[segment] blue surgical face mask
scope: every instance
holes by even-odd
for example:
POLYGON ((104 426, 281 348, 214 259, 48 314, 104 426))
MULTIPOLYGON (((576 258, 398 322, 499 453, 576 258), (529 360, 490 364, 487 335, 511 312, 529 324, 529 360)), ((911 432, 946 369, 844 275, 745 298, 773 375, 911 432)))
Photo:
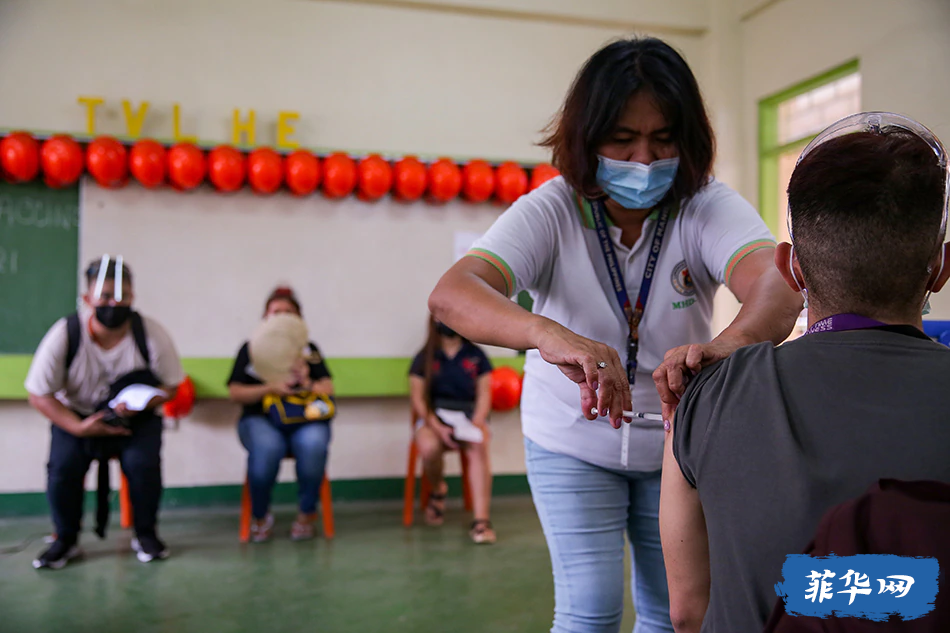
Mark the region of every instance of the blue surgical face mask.
POLYGON ((599 164, 596 177, 598 185, 609 197, 627 209, 646 209, 651 208, 661 201, 671 188, 676 175, 679 163, 679 157, 654 161, 648 165, 635 162, 614 160, 598 155, 599 164))

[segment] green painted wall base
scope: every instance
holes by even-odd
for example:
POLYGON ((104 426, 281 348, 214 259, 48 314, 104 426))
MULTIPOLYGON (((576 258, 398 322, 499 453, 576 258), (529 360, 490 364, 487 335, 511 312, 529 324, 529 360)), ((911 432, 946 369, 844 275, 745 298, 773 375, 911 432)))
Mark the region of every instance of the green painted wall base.
MULTIPOLYGON (((209 486, 173 488, 165 489, 162 502, 163 508, 180 508, 218 506, 228 506, 239 507, 242 489, 241 485, 209 486)), ((403 498, 404 478, 381 478, 373 479, 339 480, 331 481, 333 501, 370 500, 393 500, 403 498)), ((44 515, 50 513, 44 492, 10 493, 0 494, 0 518, 44 515)), ((493 482, 493 496, 530 494, 526 475, 515 474, 495 475, 493 482)), ((281 482, 276 485, 273 497, 274 504, 291 504, 296 502, 296 482, 281 482)), ((459 476, 447 477, 450 496, 461 497, 461 484, 459 476)), ((94 491, 87 491, 85 509, 90 512, 95 506, 94 491)), ((117 494, 112 494, 112 506, 114 511, 118 510, 117 494)))

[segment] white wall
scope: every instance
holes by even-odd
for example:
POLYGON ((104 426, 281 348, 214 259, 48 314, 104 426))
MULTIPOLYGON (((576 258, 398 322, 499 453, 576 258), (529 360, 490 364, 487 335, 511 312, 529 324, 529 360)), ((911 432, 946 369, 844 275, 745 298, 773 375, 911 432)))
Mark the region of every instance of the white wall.
MULTIPOLYGON (((701 76, 707 0, 570 3, 432 2, 432 10, 389 6, 385 0, 364 2, 229 0, 87 0, 4 0, 0 12, 0 127, 85 133, 86 113, 76 100, 79 95, 104 97, 97 116, 97 133, 125 134, 121 100, 151 101, 142 134, 170 138, 172 103, 180 103, 182 132, 209 142, 230 142, 233 108, 256 109, 259 144, 272 144, 278 110, 298 110, 296 139, 306 147, 531 160, 548 158, 533 142, 557 108, 577 69, 595 49, 641 23, 653 24, 694 62, 701 76)), ((257 319, 265 293, 278 281, 292 282, 300 291, 313 336, 330 356, 408 356, 421 342, 426 296, 440 273, 452 263, 452 233, 484 230, 501 210, 490 205, 404 206, 385 200, 370 206, 351 199, 333 203, 318 195, 305 200, 237 194, 150 192, 131 186, 118 192, 89 187, 83 194, 82 257, 121 252, 135 267, 139 307, 168 326, 185 356, 231 356, 257 319)), ((403 475, 408 435, 407 402, 393 399, 344 400, 334 427, 330 474, 337 479, 403 475)), ((166 484, 184 486, 241 482, 244 456, 233 429, 238 409, 224 402, 203 402, 180 428, 165 435, 166 484)), ((0 446, 7 447, 0 460, 0 492, 43 490, 49 426, 23 403, 0 403, 0 446)), ((493 467, 499 473, 525 472, 517 413, 494 417, 493 467)))

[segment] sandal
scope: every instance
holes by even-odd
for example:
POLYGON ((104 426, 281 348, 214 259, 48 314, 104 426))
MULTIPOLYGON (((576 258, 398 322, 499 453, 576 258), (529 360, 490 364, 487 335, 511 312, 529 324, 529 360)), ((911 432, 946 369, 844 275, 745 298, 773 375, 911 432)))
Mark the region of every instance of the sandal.
POLYGON ((470 537, 475 544, 494 544, 496 541, 496 535, 490 520, 484 519, 478 519, 473 522, 469 533, 470 537))
POLYGON ((441 493, 430 492, 428 502, 425 511, 425 523, 432 527, 436 527, 441 526, 444 522, 445 506, 445 502, 448 490, 447 484, 443 482, 443 489, 441 493))
POLYGON ((290 538, 294 541, 300 541, 313 539, 315 536, 315 530, 314 525, 316 518, 316 514, 311 515, 307 515, 305 521, 295 520, 291 527, 290 538))
POLYGON ((263 543, 271 539, 274 523, 274 518, 272 514, 268 513, 264 519, 260 520, 256 519, 252 520, 250 531, 251 535, 251 541, 255 543, 263 543))

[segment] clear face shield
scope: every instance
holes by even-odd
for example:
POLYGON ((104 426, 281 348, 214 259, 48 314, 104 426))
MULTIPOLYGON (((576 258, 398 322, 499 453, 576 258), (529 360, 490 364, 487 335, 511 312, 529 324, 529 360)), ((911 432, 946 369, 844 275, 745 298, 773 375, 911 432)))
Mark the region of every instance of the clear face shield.
MULTIPOLYGON (((93 296, 97 301, 101 299, 102 291, 104 283, 107 277, 108 269, 112 259, 109 254, 104 254, 98 266, 97 280, 94 287, 93 296)), ((115 257, 114 300, 117 304, 123 301, 123 276, 124 262, 122 254, 115 257)))
MULTIPOLYGON (((950 175, 948 155, 942 143, 928 128, 911 118, 894 113, 884 112, 863 112, 846 117, 829 126, 807 145, 796 162, 796 167, 811 152, 820 145, 830 140, 848 134, 857 132, 884 134, 897 130, 911 134, 925 142, 934 153, 934 160, 944 173, 944 195, 941 221, 936 242, 939 246, 941 272, 945 263, 943 246, 946 235, 947 222, 950 209, 950 175)), ((787 216, 787 226, 790 238, 794 244, 792 217, 789 209, 787 216)), ((794 276, 793 261, 794 245, 790 250, 789 268, 794 276)), ((929 302, 930 290, 925 297, 924 314, 929 313, 929 302)), ((804 293, 808 292, 802 285, 799 289, 804 293)))

